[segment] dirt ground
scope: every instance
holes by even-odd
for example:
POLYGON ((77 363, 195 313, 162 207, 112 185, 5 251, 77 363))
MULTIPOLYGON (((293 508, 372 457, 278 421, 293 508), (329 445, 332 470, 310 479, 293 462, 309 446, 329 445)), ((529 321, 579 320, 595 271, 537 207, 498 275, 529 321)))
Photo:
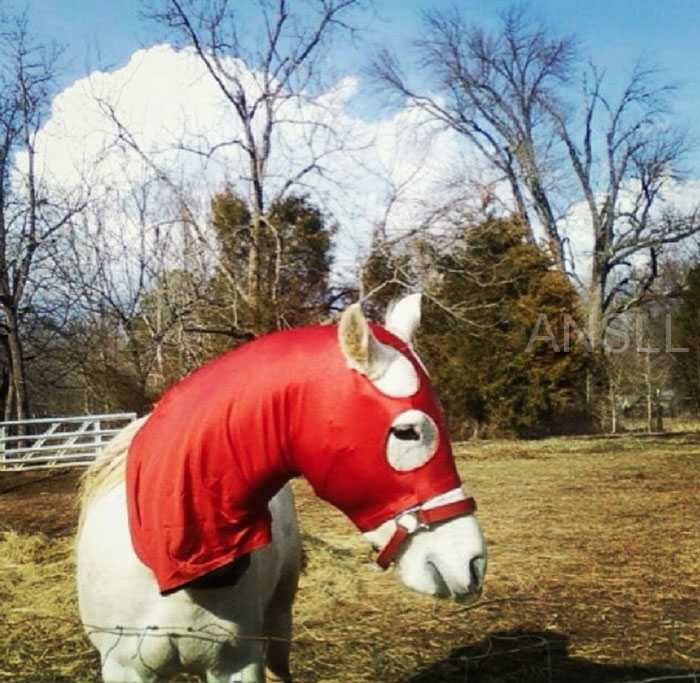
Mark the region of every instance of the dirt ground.
POLYGON ((74 506, 75 492, 80 474, 78 469, 65 469, 56 471, 40 470, 25 472, 0 472, 0 528, 13 530, 22 534, 43 533, 51 537, 63 536, 73 533, 77 517, 77 512, 74 506))
MULTIPOLYGON (((486 589, 482 601, 471 607, 428 598, 406 591, 390 573, 377 572, 359 535, 344 517, 313 497, 303 481, 295 484, 308 562, 297 603, 293 666, 298 681, 383 681, 399 683, 592 682, 693 680, 700 668, 700 433, 689 433, 658 437, 589 438, 462 444, 455 451, 467 489, 476 496, 490 552, 486 589)), ((78 514, 74 506, 77 472, 0 473, 0 681, 97 681, 98 659, 83 635, 76 612, 72 572, 72 535, 78 514)))

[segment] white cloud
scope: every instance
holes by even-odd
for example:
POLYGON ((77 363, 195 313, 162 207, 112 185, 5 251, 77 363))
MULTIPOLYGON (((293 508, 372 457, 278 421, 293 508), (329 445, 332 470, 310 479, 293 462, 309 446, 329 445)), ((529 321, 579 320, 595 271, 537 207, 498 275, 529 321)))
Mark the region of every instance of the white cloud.
MULTIPOLYGON (((94 186, 126 189, 149 172, 137 155, 114 147, 115 131, 98 100, 108 102, 145 152, 176 179, 186 181, 205 207, 211 194, 246 175, 245 159, 237 147, 223 147, 209 160, 174 148, 178 141, 189 147, 209 147, 235 138, 240 131, 231 107, 192 51, 177 51, 166 44, 135 52, 125 66, 112 72, 96 72, 74 83, 55 98, 50 119, 41 132, 38 148, 40 164, 48 181, 66 188, 87 180, 94 186)), ((355 78, 344 78, 317 99, 288 98, 279 108, 278 117, 286 122, 278 126, 269 169, 273 188, 308 164, 314 153, 322 158, 323 176, 306 176, 300 190, 307 190, 332 211, 340 224, 339 251, 340 268, 347 271, 367 244, 372 226, 382 219, 388 197, 399 188, 398 197, 390 215, 390 232, 412 227, 426 204, 435 200, 436 191, 464 160, 464 150, 454 134, 437 131, 418 110, 405 109, 372 123, 350 115, 348 104, 360 85, 355 78), (347 138, 341 149, 328 128, 342 132, 347 138)), ((250 92, 256 92, 256 74, 239 68, 250 92)))
MULTIPOLYGON (((110 72, 96 72, 74 83, 54 99, 51 117, 39 136, 39 161, 48 181, 66 187, 88 180, 93 186, 123 190, 150 173, 138 156, 112 147, 116 133, 97 99, 109 102, 146 153, 173 178, 184 181, 205 212, 209 197, 227 182, 235 183, 248 172, 239 148, 224 146, 209 160, 174 148, 178 140, 190 147, 209 147, 235 138, 240 131, 231 107, 194 53, 161 45, 135 52, 125 66, 110 72)), ((351 114, 350 102, 360 86, 356 77, 344 78, 316 99, 290 98, 280 106, 277 117, 286 122, 278 126, 269 167, 273 189, 310 162, 313 154, 320 156, 324 174, 305 177, 300 190, 306 190, 334 214, 340 225, 338 257, 340 271, 349 272, 366 246, 373 226, 383 220, 389 197, 397 195, 387 222, 390 234, 413 228, 425 215, 426 207, 447 202, 455 192, 462 192, 468 178, 492 178, 479 158, 455 133, 441 130, 417 109, 403 108, 382 119, 366 121, 351 114), (345 146, 338 148, 336 139, 326 131, 331 128, 346 135, 345 146)), ((574 248, 579 272, 585 277, 590 268, 591 238, 583 205, 574 207, 565 225, 574 248)), ((679 207, 694 202, 700 182, 668 186, 667 199, 679 207)), ((256 75, 233 61, 251 94, 257 91, 256 75)), ((504 202, 510 202, 510 194, 502 184, 495 192, 504 202)), ((115 202, 115 211, 124 212, 115 202)))

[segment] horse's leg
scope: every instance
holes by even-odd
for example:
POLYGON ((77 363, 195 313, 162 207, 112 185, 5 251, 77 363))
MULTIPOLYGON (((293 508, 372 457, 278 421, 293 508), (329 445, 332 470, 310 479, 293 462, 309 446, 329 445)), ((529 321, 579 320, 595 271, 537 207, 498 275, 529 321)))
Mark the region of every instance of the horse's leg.
POLYGON ((102 667, 102 680, 106 683, 154 683, 159 680, 157 676, 145 674, 142 670, 138 670, 128 665, 123 665, 114 658, 107 658, 102 667))
MULTIPOLYGON (((205 666, 207 683, 263 683, 265 679, 264 669, 265 641, 260 638, 263 628, 263 606, 258 589, 260 580, 258 563, 251 559, 234 584, 229 586, 188 588, 183 591, 197 608, 191 623, 194 629, 213 636, 213 647, 207 652, 202 650, 196 639, 188 642, 198 650, 194 656, 205 666), (223 641, 218 640, 227 630, 228 635, 223 641)), ((181 643, 179 656, 189 659, 189 654, 181 643)))
POLYGON ((103 680, 108 683, 148 683, 163 679, 178 668, 177 643, 167 638, 152 636, 148 629, 151 625, 188 623, 193 608, 187 601, 176 597, 162 598, 149 570, 143 566, 135 555, 132 547, 128 529, 124 486, 118 486, 93 501, 86 513, 77 542, 77 581, 80 615, 89 638, 101 655, 103 680))
POLYGON ((208 662, 206 672, 207 683, 265 683, 265 657, 264 642, 254 637, 245 637, 244 633, 259 633, 261 624, 255 624, 253 619, 247 619, 241 630, 242 635, 221 646, 216 653, 216 657, 208 662))
POLYGON ((211 669, 207 673, 207 683, 265 683, 265 672, 262 662, 263 659, 261 650, 256 654, 250 653, 255 660, 243 665, 235 672, 211 669))
POLYGON ((288 574, 282 576, 276 590, 272 600, 268 606, 265 616, 265 625, 264 632, 270 639, 267 646, 266 661, 267 668, 273 676, 272 680, 291 683, 292 679, 289 663, 292 637, 292 608, 296 592, 298 579, 297 569, 288 574))
POLYGON ((290 656, 292 632, 292 619, 291 610, 277 614, 274 618, 267 622, 268 626, 267 631, 271 637, 267 649, 266 665, 269 672, 272 676, 271 680, 286 683, 291 683, 293 679, 290 670, 290 656))
POLYGON ((301 561, 301 547, 295 508, 291 489, 287 488, 278 495, 273 508, 273 532, 281 562, 277 580, 267 604, 264 616, 264 634, 270 638, 267 645, 266 664, 272 680, 287 683, 292 681, 289 664, 292 635, 292 609, 298 585, 301 561))

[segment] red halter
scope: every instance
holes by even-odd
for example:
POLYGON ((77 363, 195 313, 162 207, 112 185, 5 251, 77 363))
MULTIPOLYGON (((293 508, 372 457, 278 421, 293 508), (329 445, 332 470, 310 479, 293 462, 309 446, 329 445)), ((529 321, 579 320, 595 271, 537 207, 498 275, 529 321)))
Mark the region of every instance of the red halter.
POLYGON ((429 508, 421 506, 410 508, 399 514, 395 519, 396 529, 389 540, 380 551, 375 562, 383 569, 387 569, 395 558, 405 540, 417 531, 429 529, 431 525, 465 515, 473 514, 477 508, 476 503, 473 497, 429 508))

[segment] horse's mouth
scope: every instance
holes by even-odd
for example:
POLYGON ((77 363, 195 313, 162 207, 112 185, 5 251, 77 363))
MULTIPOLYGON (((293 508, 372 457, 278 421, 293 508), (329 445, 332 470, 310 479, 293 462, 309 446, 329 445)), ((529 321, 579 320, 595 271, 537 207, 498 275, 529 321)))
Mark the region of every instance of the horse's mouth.
POLYGON ((476 591, 472 591, 453 595, 454 600, 459 603, 465 606, 465 607, 469 607, 477 603, 481 598, 484 590, 480 588, 476 591))

